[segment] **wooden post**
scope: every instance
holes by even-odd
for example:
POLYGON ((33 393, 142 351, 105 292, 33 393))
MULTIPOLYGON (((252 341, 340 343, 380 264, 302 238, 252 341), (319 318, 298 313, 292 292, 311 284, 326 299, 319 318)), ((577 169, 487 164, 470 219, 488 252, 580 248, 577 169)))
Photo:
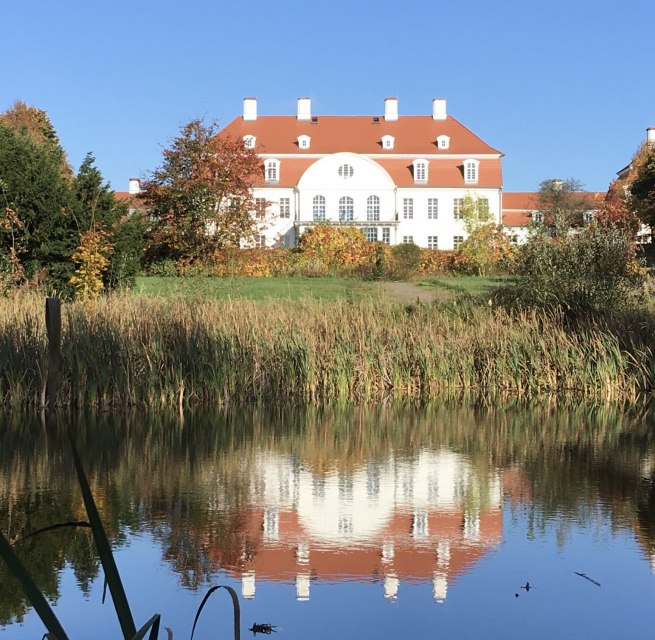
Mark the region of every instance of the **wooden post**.
POLYGON ((48 368, 46 393, 47 405, 50 410, 54 409, 59 391, 60 381, 60 362, 61 340, 61 300, 58 298, 46 298, 46 304, 45 315, 48 343, 48 368))

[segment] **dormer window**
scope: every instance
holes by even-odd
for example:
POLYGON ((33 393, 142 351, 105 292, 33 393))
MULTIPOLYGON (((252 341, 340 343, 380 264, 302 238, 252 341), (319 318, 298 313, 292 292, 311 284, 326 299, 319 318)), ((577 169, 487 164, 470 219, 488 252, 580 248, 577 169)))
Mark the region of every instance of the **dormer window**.
POLYGON ((252 135, 247 135, 243 137, 243 139, 245 148, 250 149, 254 149, 256 144, 256 137, 252 135))
POLYGON ((413 165, 414 183, 426 183, 428 176, 428 161, 420 159, 414 161, 413 165))
POLYGON ((298 144, 299 149, 309 149, 310 147, 310 136, 304 135, 300 135, 297 140, 298 144))
POLYGON ((437 148, 441 150, 445 150, 449 148, 450 139, 449 136, 445 135, 439 135, 436 140, 437 144, 437 148))
POLYGON ((274 183, 279 182, 279 169, 280 161, 273 159, 266 161, 265 166, 265 181, 269 183, 274 183))
POLYGON ((382 137, 382 145, 383 149, 387 149, 389 150, 394 148, 394 137, 390 135, 386 135, 382 137))
POLYGON ((479 161, 472 159, 468 159, 464 161, 464 175, 465 183, 478 183, 479 167, 479 161))

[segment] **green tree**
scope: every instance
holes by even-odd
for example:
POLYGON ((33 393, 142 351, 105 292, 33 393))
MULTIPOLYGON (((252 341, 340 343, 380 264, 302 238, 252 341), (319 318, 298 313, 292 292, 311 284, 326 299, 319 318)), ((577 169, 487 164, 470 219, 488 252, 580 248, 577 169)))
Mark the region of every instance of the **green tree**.
POLYGON ((574 228, 583 226, 585 213, 595 209, 588 193, 584 191, 582 183, 575 179, 571 178, 566 180, 550 179, 541 182, 537 200, 537 209, 542 217, 542 223, 538 228, 544 231, 549 235, 555 237, 565 236, 574 228))
POLYGON ((198 259, 211 257, 215 251, 228 247, 239 246, 241 241, 252 238, 258 224, 252 190, 256 178, 261 172, 261 162, 254 150, 245 147, 242 140, 233 139, 218 133, 217 124, 207 125, 196 119, 183 126, 169 148, 165 149, 162 165, 154 170, 143 186, 143 198, 148 207, 152 222, 150 233, 151 252, 162 258, 198 259))
POLYGON ((128 287, 133 285, 142 258, 144 239, 144 220, 140 214, 129 214, 126 204, 117 202, 108 184, 104 182, 101 172, 97 169, 93 155, 89 152, 81 165, 73 185, 76 204, 74 218, 77 226, 78 242, 77 251, 81 248, 83 238, 89 238, 88 233, 103 233, 111 250, 102 254, 108 256, 107 264, 102 271, 103 286, 110 289, 128 287))
POLYGON ((14 103, 10 109, 0 115, 0 123, 26 136, 38 145, 48 150, 52 155, 54 160, 60 167, 64 176, 72 179, 73 173, 53 124, 45 111, 29 105, 19 100, 14 103))
POLYGON ((617 225, 594 222, 579 232, 553 238, 542 234, 532 237, 521 249, 517 271, 519 277, 516 284, 507 291, 509 297, 523 305, 550 308, 558 308, 578 314, 628 307, 638 299, 643 287, 645 273, 638 263, 632 232, 617 225))
POLYGON ((460 218, 463 222, 467 234, 470 234, 477 229, 482 226, 492 223, 493 217, 489 207, 489 202, 487 198, 483 198, 476 195, 466 194, 461 205, 459 214, 460 218))
POLYGON ((467 237, 458 249, 459 258, 458 262, 460 270, 480 276, 486 275, 497 270, 501 264, 506 265, 510 263, 513 251, 509 239, 499 226, 494 223, 493 214, 490 209, 488 199, 469 194, 464 197, 460 210, 460 215, 467 233, 467 237))
POLYGON ((36 142, 29 136, 13 128, 0 123, 0 183, 2 187, 2 207, 6 216, 10 209, 16 220, 14 226, 0 225, 0 255, 10 256, 13 247, 28 279, 37 280, 58 291, 64 290, 72 272, 70 257, 75 247, 75 241, 73 213, 74 199, 59 156, 49 148, 36 142))

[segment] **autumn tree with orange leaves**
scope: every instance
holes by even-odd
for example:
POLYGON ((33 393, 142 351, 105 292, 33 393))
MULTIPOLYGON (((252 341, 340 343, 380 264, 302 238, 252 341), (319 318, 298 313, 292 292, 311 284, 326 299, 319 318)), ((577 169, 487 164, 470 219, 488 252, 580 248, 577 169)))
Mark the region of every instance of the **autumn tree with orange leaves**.
POLYGON ((258 224, 252 188, 261 169, 261 162, 254 150, 246 148, 242 140, 219 134, 216 123, 208 125, 196 118, 183 126, 169 148, 164 149, 162 165, 154 170, 144 184, 142 197, 149 210, 152 222, 149 237, 149 257, 157 259, 207 260, 223 248, 239 246, 240 242, 252 238, 258 224))
POLYGON ((639 146, 630 163, 621 173, 620 177, 610 184, 605 200, 598 213, 598 219, 630 230, 635 233, 640 229, 641 224, 649 225, 652 229, 655 225, 655 144, 645 142, 639 146))

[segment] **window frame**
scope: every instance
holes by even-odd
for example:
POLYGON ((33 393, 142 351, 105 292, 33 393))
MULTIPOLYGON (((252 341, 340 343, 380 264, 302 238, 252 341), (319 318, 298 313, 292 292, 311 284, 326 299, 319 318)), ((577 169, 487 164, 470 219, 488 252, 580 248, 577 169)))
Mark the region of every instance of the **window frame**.
POLYGON ((350 196, 342 196, 339 200, 338 208, 339 214, 339 222, 352 222, 354 219, 354 199, 350 196))
POLYGON ((428 220, 438 220, 438 211, 439 207, 438 205, 439 199, 435 197, 429 197, 427 201, 427 216, 428 220))
POLYGON ((430 235, 428 236, 427 237, 427 248, 430 249, 434 250, 438 250, 438 236, 430 235))
POLYGON ((382 144, 382 148, 386 150, 393 150, 395 144, 395 140, 394 136, 390 135, 384 135, 381 139, 382 144))
POLYGON ((464 174, 464 182, 467 184, 477 184, 479 181, 479 161, 475 159, 470 158, 465 160, 463 164, 464 174))
POLYGON ((370 195, 367 199, 367 208, 366 221, 380 221, 380 200, 379 196, 375 195, 370 195))
POLYGON ((414 220, 414 197, 403 197, 403 210, 402 215, 404 220, 414 220))
POLYGON ((338 177, 344 180, 349 180, 353 178, 354 174, 354 170, 351 164, 347 163, 344 163, 339 166, 338 171, 338 177))
POLYGON ((280 175, 280 161, 276 159, 269 159, 265 161, 265 183, 279 183, 280 175))
POLYGON ((453 198, 453 220, 462 220, 462 215, 461 208, 463 207, 464 201, 464 197, 458 198, 453 198))
POLYGON ((301 149, 305 150, 310 148, 311 142, 311 137, 307 135, 303 134, 303 135, 298 136, 297 140, 299 149, 301 149))
POLYGON ((424 159, 416 159, 413 163, 413 174, 415 183, 424 184, 428 183, 428 161, 424 159))
POLYGON ((313 197, 312 202, 312 221, 325 221, 326 217, 326 198, 322 195, 318 194, 313 197))
POLYGON ((268 207, 268 203, 267 198, 259 197, 254 198, 255 208, 256 217, 260 219, 265 219, 268 207))
POLYGON ((280 218, 286 219, 290 218, 290 204, 291 200, 290 197, 281 197, 279 201, 279 214, 280 218))
POLYGON ((362 231, 368 241, 374 243, 378 241, 378 227, 362 227, 362 231))

